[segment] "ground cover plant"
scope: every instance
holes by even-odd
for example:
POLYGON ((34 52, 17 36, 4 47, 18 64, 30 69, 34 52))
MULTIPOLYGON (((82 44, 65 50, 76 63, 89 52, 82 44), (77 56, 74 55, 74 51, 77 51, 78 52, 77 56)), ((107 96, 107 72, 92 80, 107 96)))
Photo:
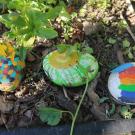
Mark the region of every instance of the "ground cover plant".
MULTIPOLYGON (((94 0, 77 1, 41 0, 2 0, 0 7, 1 14, 0 19, 0 32, 1 40, 10 40, 20 55, 26 63, 26 66, 24 70, 24 77, 18 88, 13 93, 1 92, 0 95, 0 110, 1 112, 0 125, 4 126, 8 129, 16 127, 25 127, 33 125, 42 125, 47 126, 47 124, 53 126, 53 125, 69 123, 73 120, 73 122, 70 135, 73 135, 74 122, 82 122, 99 120, 120 119, 129 119, 134 118, 134 106, 127 106, 116 103, 111 97, 108 91, 107 84, 109 74, 112 69, 122 63, 133 61, 135 60, 134 46, 135 42, 134 33, 134 11, 129 8, 125 0, 102 0, 92 1, 94 0), (80 43, 80 50, 84 53, 89 53, 96 57, 100 67, 99 72, 100 72, 94 80, 86 86, 74 87, 60 87, 51 82, 49 78, 45 74, 42 67, 43 58, 49 53, 57 48, 59 44, 68 44, 73 45, 80 43)), ((59 46, 59 50, 64 50, 64 47, 59 46)), ((134 1, 131 4, 134 10, 134 1)), ((69 50, 69 54, 73 51, 69 50)))

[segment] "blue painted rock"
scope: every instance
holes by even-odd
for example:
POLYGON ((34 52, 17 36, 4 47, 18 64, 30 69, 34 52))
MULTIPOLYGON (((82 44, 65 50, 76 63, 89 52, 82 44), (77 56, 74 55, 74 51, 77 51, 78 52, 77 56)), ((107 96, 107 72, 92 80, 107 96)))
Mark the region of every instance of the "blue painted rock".
POLYGON ((125 63, 127 64, 123 64, 113 70, 112 71, 112 72, 109 77, 108 83, 108 87, 111 94, 119 103, 128 104, 135 104, 135 63, 125 63))

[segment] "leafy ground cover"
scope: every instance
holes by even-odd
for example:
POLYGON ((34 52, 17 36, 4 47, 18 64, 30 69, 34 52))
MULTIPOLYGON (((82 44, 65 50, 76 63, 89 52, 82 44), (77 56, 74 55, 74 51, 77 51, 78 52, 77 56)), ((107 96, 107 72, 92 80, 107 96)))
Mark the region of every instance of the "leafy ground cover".
MULTIPOLYGON (((70 112, 74 113, 77 107, 85 86, 73 88, 58 87, 49 80, 42 69, 42 63, 43 57, 47 55, 51 51, 56 49, 56 44, 63 43, 73 44, 77 42, 81 43, 81 47, 85 47, 84 51, 91 53, 97 58, 100 66, 100 72, 97 77, 88 87, 87 93, 82 104, 77 121, 78 122, 82 122, 99 120, 120 119, 126 118, 129 119, 134 118, 135 111, 134 106, 128 106, 120 105, 113 100, 108 92, 107 83, 111 69, 122 63, 135 60, 135 52, 134 54, 135 46, 134 28, 135 20, 135 14, 133 9, 129 8, 128 4, 123 0, 101 0, 97 1, 91 0, 78 2, 78 1, 68 2, 66 9, 68 13, 63 11, 59 17, 51 22, 43 22, 46 20, 41 20, 40 24, 34 23, 31 19, 27 25, 33 25, 31 29, 36 31, 27 31, 27 33, 20 43, 20 36, 25 34, 20 30, 20 26, 22 27, 26 25, 20 23, 16 24, 12 27, 13 33, 8 33, 13 39, 16 38, 14 28, 17 27, 18 31, 17 43, 19 44, 26 44, 34 46, 32 51, 28 51, 26 61, 26 67, 24 71, 24 78, 18 89, 12 93, 0 92, 0 112, 1 110, 0 124, 6 127, 7 129, 17 127, 26 127, 32 125, 47 125, 45 124, 55 125, 60 122, 60 124, 71 123, 72 116, 65 112, 70 112), (36 28, 42 28, 42 25, 49 25, 50 29, 44 29, 45 31, 49 31, 52 35, 44 35, 43 32, 36 28), (41 108, 44 107, 51 107, 49 111, 41 108), (57 109, 64 110, 59 113, 57 109), (32 38, 30 37, 34 37, 34 40, 27 40, 32 38), (43 36, 48 39, 43 40, 43 36), (47 111, 46 115, 42 114, 47 111)), ((26 14, 29 17, 35 17, 35 21, 42 18, 40 11, 48 10, 51 8, 49 3, 46 8, 38 3, 38 5, 34 5, 34 8, 30 9, 33 12, 28 12, 24 9, 23 13, 20 17, 18 14, 20 20, 27 19, 22 15, 26 14), (36 13, 41 16, 34 16, 28 13, 36 13), (39 13, 35 8, 39 8, 39 13)), ((1 38, 3 38, 2 34, 10 28, 11 24, 7 24, 8 28, 1 24, 0 27, 1 38)), ((6 5, 1 5, 1 14, 7 13, 7 9, 6 5)), ((9 8, 18 8, 11 4, 9 8)), ((53 16, 52 13, 49 17, 52 18, 58 15, 53 16)), ((16 13, 20 13, 20 9, 18 9, 16 13)), ((134 1, 130 7, 134 6, 134 1)), ((51 3, 53 6, 57 3, 51 3)), ((56 10, 58 11, 60 7, 56 10)))

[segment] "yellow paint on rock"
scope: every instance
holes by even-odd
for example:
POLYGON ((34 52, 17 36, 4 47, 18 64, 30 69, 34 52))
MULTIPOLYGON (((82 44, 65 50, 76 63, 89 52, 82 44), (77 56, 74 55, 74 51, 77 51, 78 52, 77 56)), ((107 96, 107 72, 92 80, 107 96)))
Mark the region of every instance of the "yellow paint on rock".
POLYGON ((72 66, 76 64, 77 64, 77 63, 79 59, 78 53, 77 52, 73 52, 71 55, 67 56, 66 53, 59 53, 58 51, 54 51, 52 54, 52 55, 49 56, 49 63, 54 67, 58 69, 71 67, 72 66))
POLYGON ((0 43, 0 56, 8 58, 10 58, 13 63, 14 61, 15 53, 15 49, 13 47, 10 43, 0 43))

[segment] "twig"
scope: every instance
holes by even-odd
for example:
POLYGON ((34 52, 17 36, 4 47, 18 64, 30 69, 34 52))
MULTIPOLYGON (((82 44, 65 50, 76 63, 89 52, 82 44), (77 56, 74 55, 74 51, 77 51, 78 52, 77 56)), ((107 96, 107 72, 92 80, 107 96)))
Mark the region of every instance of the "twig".
POLYGON ((95 93, 95 89, 97 85, 99 77, 100 77, 100 73, 99 72, 97 76, 93 81, 93 82, 89 84, 87 92, 90 102, 91 100, 94 104, 98 104, 99 96, 95 93))
POLYGON ((97 84, 98 80, 100 76, 100 73, 98 73, 97 77, 89 84, 87 93, 91 93, 89 92, 94 91, 95 88, 97 84))
POLYGON ((115 48, 114 49, 117 54, 117 58, 120 65, 121 64, 125 63, 125 62, 122 51, 120 49, 118 45, 117 45, 113 47, 115 48))
POLYGON ((65 97, 69 100, 70 100, 69 96, 68 95, 65 87, 63 87, 63 92, 65 97))
POLYGON ((121 19, 122 19, 127 23, 127 27, 126 28, 128 32, 131 36, 135 43, 135 37, 131 29, 123 15, 121 13, 121 19))
POLYGON ((130 14, 134 13, 134 9, 132 5, 131 0, 126 0, 126 2, 128 5, 129 14, 130 14))
POLYGON ((9 129, 4 118, 2 112, 1 114, 1 118, 7 130, 9 131, 9 129))
POLYGON ((108 117, 104 112, 99 105, 93 104, 90 110, 91 110, 91 112, 96 119, 101 120, 108 120, 108 117))
POLYGON ((117 56, 119 63, 120 64, 121 64, 125 63, 122 51, 120 50, 121 49, 117 50, 117 56))
POLYGON ((135 37, 129 26, 129 24, 126 28, 129 33, 134 41, 135 43, 135 37))

